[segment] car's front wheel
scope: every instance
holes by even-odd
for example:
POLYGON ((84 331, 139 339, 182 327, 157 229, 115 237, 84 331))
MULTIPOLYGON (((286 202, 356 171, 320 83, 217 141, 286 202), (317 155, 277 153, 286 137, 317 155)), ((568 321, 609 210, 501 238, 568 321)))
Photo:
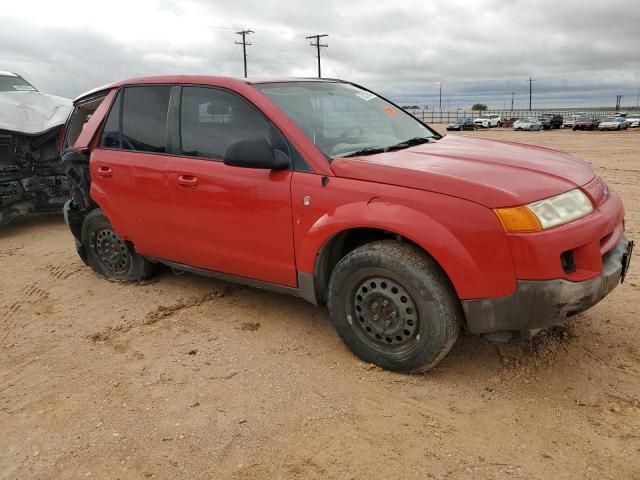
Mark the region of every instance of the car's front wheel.
POLYGON ((339 336, 358 357, 386 369, 402 372, 426 371, 440 362, 452 347, 458 337, 463 316, 459 301, 445 274, 433 259, 415 247, 394 241, 380 241, 367 244, 352 251, 341 260, 332 273, 329 286, 328 304, 332 322, 339 336))
POLYGON ((144 280, 151 275, 153 264, 148 260, 135 252, 132 245, 120 238, 101 209, 95 209, 86 216, 83 223, 81 237, 86 255, 87 262, 98 275, 124 282, 132 282, 144 280))

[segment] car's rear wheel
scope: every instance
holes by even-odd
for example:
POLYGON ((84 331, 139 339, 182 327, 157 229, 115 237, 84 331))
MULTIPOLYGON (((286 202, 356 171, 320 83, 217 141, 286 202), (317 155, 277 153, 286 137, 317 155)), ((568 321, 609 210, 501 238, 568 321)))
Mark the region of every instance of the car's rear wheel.
POLYGON ((107 218, 100 209, 95 209, 87 215, 83 223, 81 236, 88 263, 97 274, 112 279, 125 282, 132 282, 144 280, 151 275, 153 264, 142 256, 136 253, 132 245, 121 239, 115 231, 107 218))
POLYGON ((440 362, 452 347, 458 336, 463 315, 459 301, 445 274, 433 259, 415 247, 394 241, 380 241, 367 244, 347 254, 338 264, 332 273, 329 286, 328 304, 332 322, 339 336, 358 357, 386 369, 402 372, 426 371, 440 362))

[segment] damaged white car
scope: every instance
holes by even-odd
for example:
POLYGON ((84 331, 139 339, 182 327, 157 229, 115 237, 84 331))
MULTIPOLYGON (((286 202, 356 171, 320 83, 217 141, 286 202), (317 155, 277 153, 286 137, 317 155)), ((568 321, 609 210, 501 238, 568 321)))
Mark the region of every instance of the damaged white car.
POLYGON ((57 155, 57 143, 64 124, 72 108, 72 102, 67 99, 42 93, 20 76, 14 73, 0 71, 0 227, 17 217, 33 212, 51 212, 60 211, 68 198, 69 184, 57 155))

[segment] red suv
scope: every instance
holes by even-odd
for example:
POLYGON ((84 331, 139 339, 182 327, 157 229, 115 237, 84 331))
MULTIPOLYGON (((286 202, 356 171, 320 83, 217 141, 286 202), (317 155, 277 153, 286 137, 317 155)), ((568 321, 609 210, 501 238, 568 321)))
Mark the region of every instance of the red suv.
POLYGON ((207 76, 166 76, 123 81, 86 94, 75 101, 75 109, 67 122, 63 163, 74 190, 64 212, 80 256, 100 275, 123 281, 138 281, 150 275, 154 264, 162 263, 178 269, 296 295, 316 304, 326 304, 338 334, 357 356, 385 368, 403 372, 428 370, 449 352, 461 329, 498 340, 526 337, 596 304, 624 278, 633 244, 624 238, 624 210, 620 199, 587 164, 570 155, 539 147, 456 136, 444 137, 390 102, 361 86, 342 81, 307 79, 242 80, 207 76))

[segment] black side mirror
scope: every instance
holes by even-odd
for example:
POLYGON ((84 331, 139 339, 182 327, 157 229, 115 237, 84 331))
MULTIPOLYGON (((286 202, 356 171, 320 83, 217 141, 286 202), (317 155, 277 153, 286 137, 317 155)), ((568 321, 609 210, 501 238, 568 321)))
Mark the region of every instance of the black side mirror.
POLYGON ((279 170, 289 169, 289 160, 287 156, 279 151, 274 151, 264 138, 260 137, 238 141, 228 146, 223 157, 223 163, 226 165, 247 168, 253 168, 279 170))

